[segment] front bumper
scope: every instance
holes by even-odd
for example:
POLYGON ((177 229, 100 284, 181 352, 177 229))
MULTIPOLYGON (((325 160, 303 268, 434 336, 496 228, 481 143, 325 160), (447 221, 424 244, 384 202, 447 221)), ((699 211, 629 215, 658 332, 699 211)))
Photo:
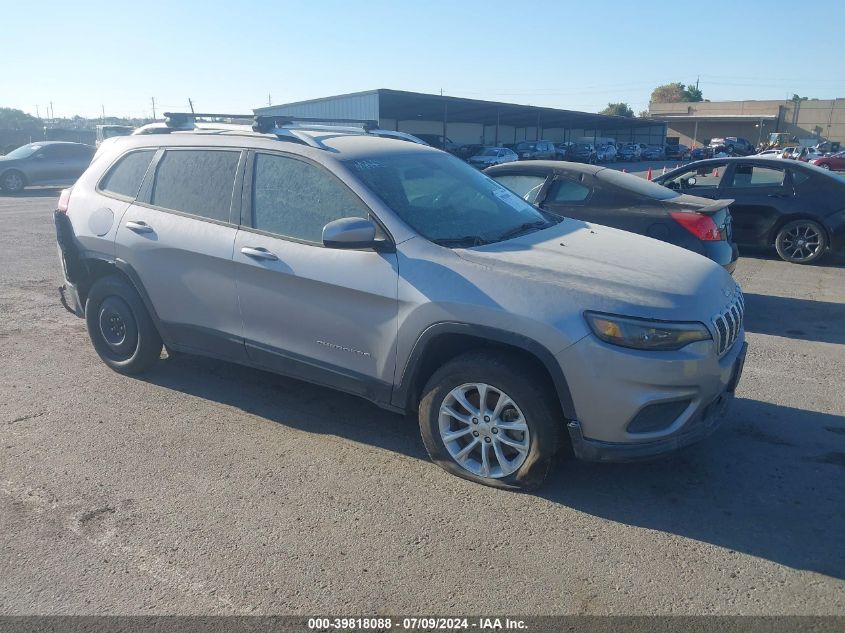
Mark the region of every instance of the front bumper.
POLYGON ((747 346, 742 332, 731 350, 721 358, 716 357, 712 340, 695 343, 675 352, 644 352, 611 346, 590 335, 559 354, 558 359, 565 371, 578 419, 569 423, 568 429, 575 456, 586 461, 629 461, 657 456, 702 440, 719 426, 731 402, 743 369, 747 346), (676 413, 656 430, 635 433, 630 430, 638 416, 653 406, 683 402, 681 413, 676 413))

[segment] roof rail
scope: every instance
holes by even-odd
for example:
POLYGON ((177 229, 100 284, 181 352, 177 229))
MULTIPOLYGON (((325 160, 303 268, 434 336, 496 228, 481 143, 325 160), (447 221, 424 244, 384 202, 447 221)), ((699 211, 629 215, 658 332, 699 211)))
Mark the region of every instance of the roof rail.
POLYGON ((257 132, 266 133, 271 132, 276 129, 303 123, 310 123, 324 126, 328 126, 344 124, 351 124, 357 127, 361 127, 367 133, 379 127, 378 121, 374 120, 360 119, 336 118, 322 118, 302 117, 290 115, 256 115, 254 118, 253 130, 257 132))
POLYGON ((198 118, 218 118, 241 119, 253 119, 254 114, 237 114, 215 113, 174 112, 164 112, 165 124, 171 127, 178 127, 188 124, 191 120, 195 121, 198 118))

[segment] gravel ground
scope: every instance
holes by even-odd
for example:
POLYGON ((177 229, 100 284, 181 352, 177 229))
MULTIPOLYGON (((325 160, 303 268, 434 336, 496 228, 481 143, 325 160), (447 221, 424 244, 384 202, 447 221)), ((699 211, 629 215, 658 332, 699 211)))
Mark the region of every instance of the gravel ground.
POLYGON ((83 322, 64 311, 55 292, 60 280, 51 217, 57 191, 39 190, 0 201, 0 614, 394 614, 398 613, 609 614, 845 614, 845 269, 840 260, 813 267, 790 266, 761 251, 742 257, 736 275, 746 291, 750 351, 735 405, 725 426, 705 442, 663 461, 636 465, 590 465, 562 460, 539 495, 500 492, 451 477, 426 460, 414 420, 381 411, 363 400, 250 369, 192 357, 169 358, 140 380, 108 371, 89 345, 83 322))

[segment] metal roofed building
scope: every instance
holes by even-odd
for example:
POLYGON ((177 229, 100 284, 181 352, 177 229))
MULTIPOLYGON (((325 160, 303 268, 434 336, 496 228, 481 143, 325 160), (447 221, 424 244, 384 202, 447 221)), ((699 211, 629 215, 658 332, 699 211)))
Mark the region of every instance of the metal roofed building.
POLYGON ((516 143, 523 140, 547 140, 557 142, 611 138, 620 143, 631 142, 663 145, 666 134, 666 122, 649 119, 611 116, 545 107, 523 105, 386 89, 385 88, 254 109, 256 115, 285 115, 332 119, 359 119, 378 120, 381 128, 415 134, 431 134, 445 137, 458 144, 474 144, 495 145, 516 143))

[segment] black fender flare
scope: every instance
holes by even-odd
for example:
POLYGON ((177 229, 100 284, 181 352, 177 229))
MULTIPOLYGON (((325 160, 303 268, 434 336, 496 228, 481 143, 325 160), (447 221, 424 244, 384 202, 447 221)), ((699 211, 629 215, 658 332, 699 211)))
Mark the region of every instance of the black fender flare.
POLYGON ((394 388, 391 399, 391 404, 407 411, 412 408, 413 390, 417 374, 428 345, 438 337, 445 334, 459 334, 518 348, 536 357, 545 368, 552 380, 561 408, 566 419, 577 420, 573 399, 563 371, 552 352, 535 340, 520 334, 492 327, 458 322, 439 322, 431 325, 419 335, 404 366, 400 380, 394 388))

